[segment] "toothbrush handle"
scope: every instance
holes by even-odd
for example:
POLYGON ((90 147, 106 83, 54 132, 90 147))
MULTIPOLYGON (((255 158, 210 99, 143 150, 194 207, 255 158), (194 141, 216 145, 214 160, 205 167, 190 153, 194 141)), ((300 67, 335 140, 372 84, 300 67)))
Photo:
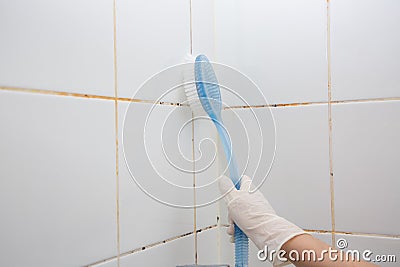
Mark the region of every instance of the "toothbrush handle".
POLYGON ((234 225, 234 231, 235 251, 235 267, 248 267, 249 244, 248 238, 244 232, 235 224, 234 225))
MULTIPOLYGON (((229 136, 225 128, 224 128, 221 120, 215 122, 216 127, 223 145, 228 165, 231 180, 235 185, 236 189, 240 190, 240 178, 235 158, 233 152, 232 147, 229 136)), ((248 267, 248 238, 242 230, 235 224, 234 226, 235 252, 235 267, 248 267)))
POLYGON ((220 139, 223 145, 224 150, 228 164, 228 166, 230 177, 236 188, 238 191, 240 188, 240 177, 239 175, 235 157, 234 156, 229 136, 225 128, 223 127, 222 120, 219 120, 219 122, 215 122, 216 127, 220 137, 220 139))

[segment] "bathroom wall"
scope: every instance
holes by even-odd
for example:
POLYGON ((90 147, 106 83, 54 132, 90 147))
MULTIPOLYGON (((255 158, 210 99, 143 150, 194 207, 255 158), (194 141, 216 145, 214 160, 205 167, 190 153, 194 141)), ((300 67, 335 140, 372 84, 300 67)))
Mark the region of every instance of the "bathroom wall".
MULTIPOLYGON (((214 127, 209 120, 192 120, 192 113, 185 104, 180 66, 168 68, 183 62, 187 53, 205 53, 222 68, 223 97, 226 107, 223 116, 230 134, 241 171, 253 177, 278 213, 333 246, 339 238, 345 238, 350 248, 370 249, 377 254, 397 254, 400 248, 398 179, 395 171, 398 160, 400 126, 398 120, 400 110, 399 67, 399 2, 392 0, 302 0, 245 1, 241 0, 172 0, 134 1, 120 0, 46 1, 14 0, 0 3, 0 121, 3 129, 0 134, 0 209, 2 216, 0 232, 1 266, 172 266, 187 264, 233 263, 233 248, 225 231, 227 222, 226 207, 222 201, 213 201, 219 194, 213 179, 224 172, 225 164, 214 127), (244 105, 225 89, 230 87, 245 99, 244 105)), ((250 266, 267 266, 256 259, 256 248, 251 245, 250 266)), ((396 266, 394 262, 382 266, 396 266)))

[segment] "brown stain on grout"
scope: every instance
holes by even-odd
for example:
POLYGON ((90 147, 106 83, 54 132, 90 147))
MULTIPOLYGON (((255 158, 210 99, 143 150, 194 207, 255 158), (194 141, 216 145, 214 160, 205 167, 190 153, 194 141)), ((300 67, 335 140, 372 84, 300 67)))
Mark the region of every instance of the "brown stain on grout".
POLYGON ((331 103, 334 104, 343 104, 356 103, 360 103, 377 102, 394 101, 399 101, 400 99, 400 97, 385 97, 383 98, 376 98, 364 99, 346 100, 332 100, 331 103))
POLYGON ((334 232, 329 230, 325 230, 319 229, 320 230, 312 229, 302 229, 305 231, 309 233, 320 233, 333 234, 350 235, 354 235, 366 237, 376 237, 389 238, 396 239, 400 238, 400 235, 381 234, 375 233, 354 232, 346 231, 339 231, 335 230, 334 232))
POLYGON ((116 175, 116 221, 117 227, 116 231, 117 247, 117 266, 120 267, 120 225, 120 203, 119 188, 120 184, 119 177, 119 145, 118 138, 119 140, 118 117, 118 80, 117 57, 117 23, 116 19, 117 13, 116 0, 114 0, 113 3, 113 55, 114 87, 114 91, 115 129, 115 153, 116 175))
MULTIPOLYGON (((234 106, 224 107, 224 110, 237 109, 261 108, 269 108, 290 107, 306 106, 315 105, 320 105, 327 104, 330 102, 328 101, 316 101, 314 102, 304 102, 282 103, 273 104, 257 105, 240 105, 234 106)), ((400 101, 400 97, 385 97, 383 98, 374 98, 366 99, 344 100, 331 100, 330 103, 333 104, 339 104, 360 103, 376 102, 395 101, 400 101)))
POLYGON ((198 245, 197 230, 196 232, 197 226, 197 213, 196 202, 197 204, 196 195, 196 176, 195 169, 196 171, 195 156, 195 145, 194 141, 195 139, 194 114, 192 111, 192 130, 192 140, 191 138, 192 146, 192 151, 193 171, 193 201, 194 205, 193 210, 193 219, 194 225, 193 223, 194 243, 194 261, 197 266, 198 263, 198 245))
POLYGON ((189 106, 186 104, 163 101, 157 101, 140 99, 121 97, 106 96, 89 94, 75 93, 61 91, 57 91, 40 89, 29 88, 11 87, 0 86, 0 91, 7 91, 25 93, 39 94, 56 96, 73 97, 91 99, 95 99, 113 101, 129 102, 140 103, 145 103, 158 105, 177 106, 189 106))
MULTIPOLYGON (((102 100, 127 102, 142 103, 159 105, 188 107, 189 105, 182 103, 177 102, 159 101, 132 98, 107 96, 87 94, 48 90, 41 89, 27 88, 14 87, 0 86, 0 91, 11 91, 23 93, 41 94, 46 95, 73 97, 91 99, 97 99, 102 100)), ((283 103, 260 105, 249 105, 233 106, 225 107, 224 110, 235 109, 262 108, 268 108, 291 107, 306 106, 328 104, 328 102, 322 101, 318 101, 314 102, 305 102, 283 103)), ((332 100, 330 104, 339 104, 360 103, 377 102, 396 101, 400 101, 400 97, 386 97, 384 98, 356 99, 354 100, 332 100)))
MULTIPOLYGON (((198 233, 217 228, 217 224, 214 224, 194 231, 182 234, 177 236, 171 237, 167 239, 136 248, 120 254, 120 258, 125 257, 138 252, 158 246, 173 241, 177 240, 181 238, 189 236, 195 233, 198 233)), ((92 267, 109 262, 110 262, 117 259, 117 255, 109 258, 101 260, 98 261, 84 266, 85 267, 92 267)))
POLYGON ((40 89, 27 88, 13 87, 8 87, 2 86, 1 88, 0 86, 0 90, 5 91, 10 91, 24 93, 40 94, 58 96, 76 97, 81 98, 95 99, 108 100, 115 100, 115 97, 107 96, 103 96, 87 94, 76 93, 72 93, 60 91, 56 91, 40 89))
POLYGON ((373 233, 354 232, 339 231, 337 231, 336 229, 335 234, 350 235, 355 235, 369 237, 379 237, 386 238, 399 239, 400 237, 400 235, 381 234, 373 233))
POLYGON ((331 38, 330 29, 330 0, 327 0, 326 4, 327 18, 327 57, 328 91, 328 112, 329 142, 329 172, 330 194, 331 220, 332 234, 332 246, 334 247, 336 246, 335 233, 335 220, 334 185, 333 161, 333 155, 332 132, 332 97, 331 68, 331 47, 330 42, 331 44, 330 36, 331 38))
MULTIPOLYGON (((195 137, 194 120, 194 115, 192 111, 191 133, 192 135, 191 141, 192 143, 192 150, 193 172, 193 201, 194 205, 193 210, 193 222, 194 244, 194 262, 196 266, 198 263, 198 245, 197 230, 196 232, 197 227, 197 223, 196 194, 196 176, 195 169, 196 171, 195 156, 195 146, 194 141, 195 137)), ((189 2, 189 15, 190 21, 189 30, 190 28, 189 37, 189 41, 190 49, 189 53, 193 56, 193 1, 191 0, 189 2)))
POLYGON ((235 109, 239 109, 258 108, 266 108, 273 107, 271 108, 278 107, 288 107, 303 106, 314 105, 325 104, 328 102, 301 102, 297 103, 288 103, 274 104, 256 105, 244 105, 234 106, 224 107, 224 110, 235 109))

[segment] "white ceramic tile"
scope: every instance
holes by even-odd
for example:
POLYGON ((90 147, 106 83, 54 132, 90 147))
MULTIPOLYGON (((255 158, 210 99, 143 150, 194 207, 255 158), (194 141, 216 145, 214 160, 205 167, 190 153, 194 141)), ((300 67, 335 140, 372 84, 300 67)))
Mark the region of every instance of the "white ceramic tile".
POLYGON ((252 177, 255 185, 262 185, 260 189, 276 210, 278 214, 292 221, 301 227, 308 229, 330 229, 330 205, 328 155, 328 147, 327 142, 328 138, 327 109, 325 105, 303 107, 285 107, 272 109, 275 120, 276 130, 276 139, 274 139, 274 126, 270 111, 266 108, 233 110, 237 114, 227 111, 225 115, 233 115, 244 122, 245 127, 238 128, 239 123, 233 119, 226 119, 227 125, 231 133, 233 145, 239 148, 235 151, 240 169, 243 170, 247 160, 248 166, 244 173, 252 177), (275 159, 272 164, 274 153, 274 140, 276 140, 276 148, 275 159), (256 121, 252 118, 258 118, 261 131, 257 127, 256 121), (246 137, 244 130, 247 130, 248 137, 246 137), (248 140, 248 144, 243 140, 248 140))
POLYGON ((194 224, 193 208, 185 208, 173 207, 178 206, 193 207, 193 191, 192 158, 192 145, 191 141, 192 131, 190 122, 191 114, 189 108, 172 106, 137 103, 120 102, 119 110, 120 136, 120 156, 119 160, 120 178, 121 250, 126 251, 193 231, 194 224), (129 168, 133 176, 131 176, 125 161, 129 164, 129 168), (182 127, 182 133, 178 133, 182 127))
POLYGON ((193 45, 193 54, 205 54, 210 60, 214 60, 215 52, 215 15, 214 10, 215 0, 193 0, 192 3, 192 23, 193 45))
POLYGON ((219 176, 218 169, 219 157, 217 132, 213 122, 207 118, 201 117, 197 117, 194 122, 194 145, 196 160, 195 166, 196 170, 196 201, 197 207, 196 211, 197 215, 197 228, 202 228, 207 226, 217 224, 217 219, 218 211, 216 207, 215 202, 221 197, 218 189, 217 180, 219 176))
POLYGON ((400 101, 391 102, 346 104, 334 105, 332 110, 333 122, 333 147, 335 195, 335 205, 336 229, 342 231, 393 234, 399 234, 398 222, 400 218, 400 213, 397 205, 400 201, 398 190, 400 183, 398 176, 398 152, 400 148, 400 143, 398 137, 400 133, 400 125, 398 121, 398 115, 400 111, 400 101))
MULTIPOLYGON (((154 100, 163 94, 168 88, 167 84, 161 83, 151 89, 141 90, 137 92, 142 83, 155 74, 170 66, 184 62, 184 57, 190 50, 190 10, 189 1, 183 1, 179 0, 167 1, 160 0, 141 2, 135 1, 123 0, 117 2, 117 26, 118 64, 119 96, 154 100)), ((172 83, 169 79, 181 81, 181 72, 177 71, 169 74, 168 85, 172 83)), ((177 101, 180 97, 175 95, 168 100, 177 101)))
POLYGON ((203 265, 208 265, 227 264, 227 262, 221 262, 219 245, 221 244, 219 239, 220 235, 220 228, 214 228, 202 232, 198 234, 197 253, 198 260, 198 264, 203 265))
POLYGON ((0 142, 1 159, 0 168, 0 208, 2 220, 0 247, 2 251, 0 266, 80 266, 116 255, 117 246, 116 237, 115 133, 114 128, 114 104, 110 101, 53 96, 37 95, 9 92, 0 92, 0 120, 2 127, 0 142))
POLYGON ((239 69, 223 64, 214 62, 213 61, 212 65, 218 80, 220 86, 220 90, 222 99, 222 103, 226 106, 238 106, 261 105, 267 105, 269 100, 268 97, 259 85, 257 84, 248 76, 239 69))
POLYGON ((398 70, 400 67, 400 53, 398 49, 400 45, 400 32, 398 26, 400 23, 400 17, 397 12, 400 7, 400 2, 392 0, 375 1, 375 0, 339 0, 331 2, 331 38, 332 72, 332 84, 333 86, 332 95, 334 99, 357 99, 391 97, 398 97, 400 93, 398 85, 400 81, 398 70))
POLYGON ((332 246, 332 234, 330 233, 309 233, 313 236, 326 243, 331 246, 332 246))
POLYGON ((170 266, 172 267, 180 265, 193 264, 194 262, 194 239, 193 234, 185 237, 160 245, 150 248, 144 250, 125 257, 122 257, 120 263, 120 267, 141 266, 170 266))
POLYGON ((1 3, 0 30, 2 37, 0 48, 0 86, 8 86, 28 88, 33 88, 102 95, 114 95, 113 80, 113 2, 109 0, 92 0, 59 2, 42 0, 36 1, 18 0, 1 3))
MULTIPOLYGON (((311 0, 303 1, 290 0, 248 1, 242 0, 238 1, 216 1, 216 9, 215 13, 216 23, 216 61, 233 66, 251 78, 260 88, 270 103, 316 101, 326 101, 327 91, 326 31, 326 0, 315 1, 311 0)), ((257 100, 253 104, 260 104, 261 98, 257 100)))
POLYGON ((329 168, 327 110, 327 106, 323 105, 316 106, 288 107, 273 109, 276 123, 276 133, 277 139, 276 148, 276 157, 269 175, 262 187, 262 191, 276 210, 278 214, 293 222, 299 226, 306 229, 320 229, 331 230, 330 205, 329 168))
POLYGON ((377 260, 376 255, 395 255, 396 259, 396 262, 380 262, 376 261, 372 262, 380 266, 386 267, 387 266, 398 266, 398 262, 400 257, 399 251, 400 247, 400 238, 394 238, 374 237, 370 236, 348 235, 340 235, 336 234, 336 240, 343 238, 346 240, 348 245, 347 250, 359 250, 361 253, 366 250, 370 250, 373 254, 368 257, 372 260, 377 260))

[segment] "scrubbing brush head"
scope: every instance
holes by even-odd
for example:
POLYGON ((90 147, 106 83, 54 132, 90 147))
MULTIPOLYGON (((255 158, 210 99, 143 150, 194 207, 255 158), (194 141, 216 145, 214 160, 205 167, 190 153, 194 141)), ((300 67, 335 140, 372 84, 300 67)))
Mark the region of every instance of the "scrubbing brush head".
POLYGON ((205 55, 197 55, 194 68, 195 72, 196 87, 197 91, 201 104, 206 112, 212 119, 216 120, 220 120, 222 107, 220 89, 217 78, 214 72, 212 65, 208 59, 205 55))

